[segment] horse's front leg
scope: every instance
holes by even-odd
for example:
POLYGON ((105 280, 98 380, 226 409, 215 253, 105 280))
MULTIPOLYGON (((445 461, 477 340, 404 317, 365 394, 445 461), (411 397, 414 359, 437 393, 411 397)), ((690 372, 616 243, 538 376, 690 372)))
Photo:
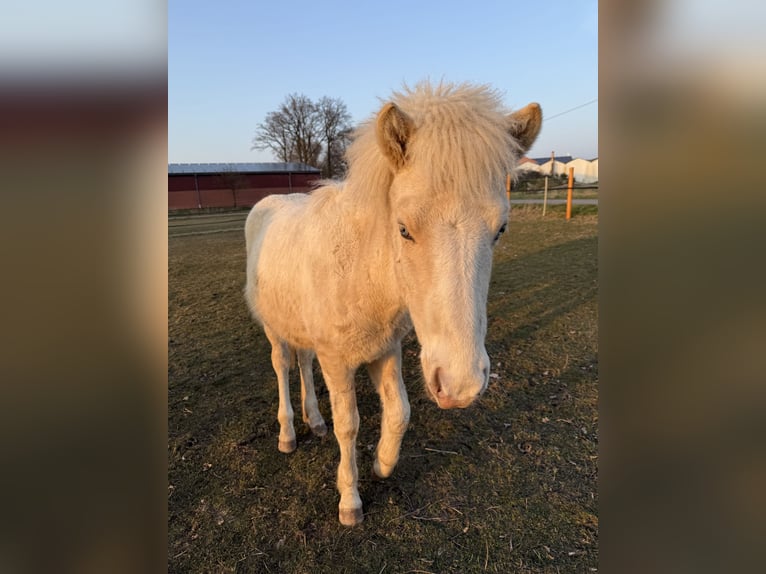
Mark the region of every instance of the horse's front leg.
POLYGON ((368 365, 368 372, 380 396, 382 405, 381 436, 375 454, 373 469, 374 475, 379 478, 386 478, 391 475, 398 461, 402 438, 407 428, 410 416, 410 407, 401 374, 401 345, 397 344, 388 354, 368 365))
POLYGON ((339 520, 344 525, 351 526, 363 522, 362 504, 358 491, 358 475, 356 457, 356 442, 359 425, 359 416, 357 407, 354 383, 354 370, 323 359, 319 356, 319 361, 323 371, 325 382, 329 392, 332 411, 334 432, 340 448, 340 461, 337 477, 337 486, 340 494, 339 511, 339 520))

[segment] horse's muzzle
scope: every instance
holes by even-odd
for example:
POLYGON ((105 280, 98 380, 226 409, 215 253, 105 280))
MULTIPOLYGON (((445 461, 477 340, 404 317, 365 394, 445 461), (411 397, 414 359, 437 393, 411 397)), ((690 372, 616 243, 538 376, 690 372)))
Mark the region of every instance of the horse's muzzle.
POLYGON ((451 377, 442 367, 437 367, 427 381, 426 385, 432 397, 441 409, 465 408, 472 404, 486 389, 489 377, 488 368, 483 368, 479 374, 467 380, 458 381, 451 377))

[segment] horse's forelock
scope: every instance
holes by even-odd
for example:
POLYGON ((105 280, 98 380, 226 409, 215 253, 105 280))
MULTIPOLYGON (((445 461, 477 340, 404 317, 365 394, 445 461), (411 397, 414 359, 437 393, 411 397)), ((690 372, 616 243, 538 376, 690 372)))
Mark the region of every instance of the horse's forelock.
MULTIPOLYGON (((413 89, 407 86, 400 92, 394 92, 392 101, 415 122, 415 133, 407 148, 407 161, 427 167, 432 178, 431 187, 435 193, 455 191, 461 194, 486 193, 487 188, 504 180, 506 174, 514 171, 518 146, 507 129, 507 115, 498 93, 487 86, 479 85, 420 82, 413 89)), ((377 146, 374 121, 368 121, 357 129, 354 141, 348 149, 349 181, 354 188, 386 190, 392 181, 391 167, 377 146)))

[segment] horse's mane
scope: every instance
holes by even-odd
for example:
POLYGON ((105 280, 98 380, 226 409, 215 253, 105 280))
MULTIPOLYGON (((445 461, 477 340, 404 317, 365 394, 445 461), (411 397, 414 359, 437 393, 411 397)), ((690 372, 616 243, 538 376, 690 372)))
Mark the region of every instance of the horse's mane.
MULTIPOLYGON (((405 85, 401 92, 394 92, 391 101, 412 119, 415 125, 414 135, 407 145, 407 161, 428 166, 434 192, 455 191, 462 195, 485 191, 489 187, 504 181, 505 174, 513 172, 519 147, 509 132, 508 112, 503 107, 498 93, 487 86, 481 85, 440 83, 434 86, 426 80, 411 88, 405 85)), ((390 187, 393 176, 390 165, 378 147, 375 131, 374 115, 356 129, 353 141, 346 152, 349 168, 345 189, 364 195, 386 191, 390 187)))

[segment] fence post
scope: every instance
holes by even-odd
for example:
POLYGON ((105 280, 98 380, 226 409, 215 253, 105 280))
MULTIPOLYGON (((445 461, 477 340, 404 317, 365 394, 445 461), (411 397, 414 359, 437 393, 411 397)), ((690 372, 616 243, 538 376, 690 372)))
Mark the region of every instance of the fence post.
POLYGON ((508 172, 506 179, 506 189, 507 197, 510 203, 511 178, 511 174, 509 173, 508 172))
POLYGON ((542 216, 544 217, 546 213, 547 204, 548 186, 548 176, 545 176, 544 181, 544 196, 543 211, 542 216))
POLYGON ((569 168, 568 178, 567 199, 566 218, 568 221, 571 217, 572 198, 573 184, 573 178, 574 167, 569 168))

